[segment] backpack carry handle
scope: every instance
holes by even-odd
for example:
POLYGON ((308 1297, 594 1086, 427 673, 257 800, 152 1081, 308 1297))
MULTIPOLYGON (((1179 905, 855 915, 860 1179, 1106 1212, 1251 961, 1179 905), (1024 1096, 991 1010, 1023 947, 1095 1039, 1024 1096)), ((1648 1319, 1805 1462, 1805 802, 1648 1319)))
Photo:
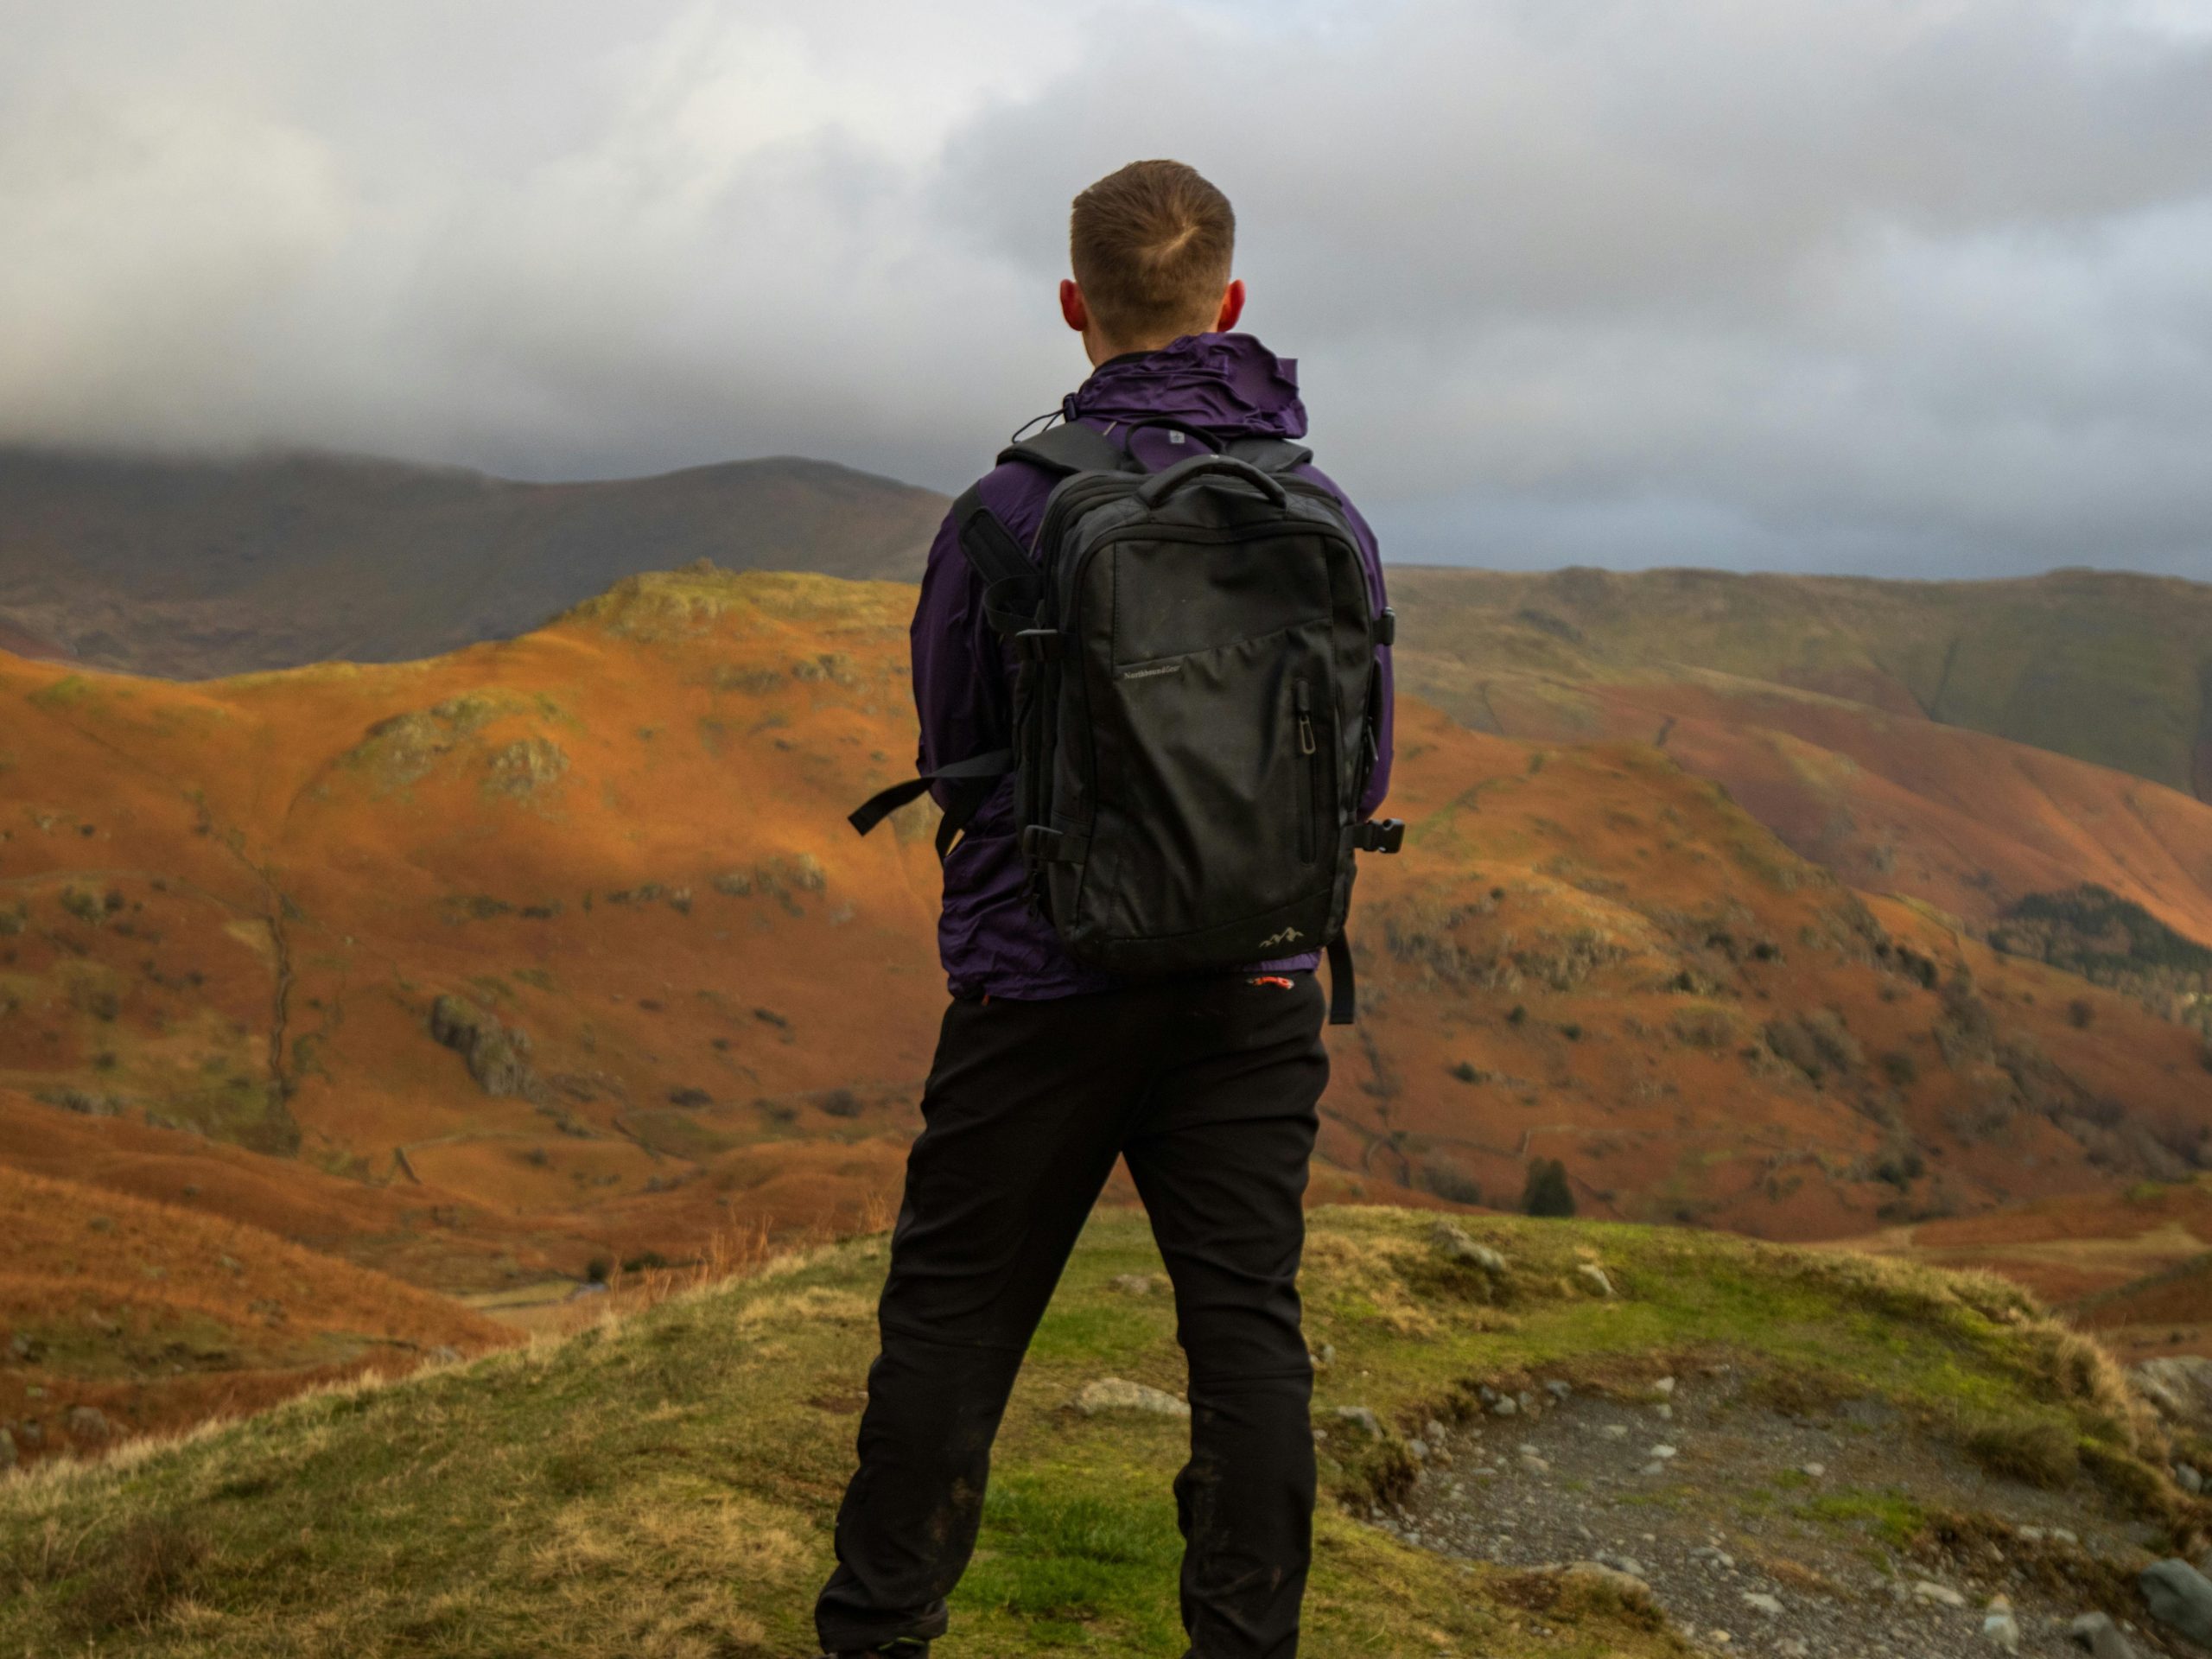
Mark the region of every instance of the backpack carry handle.
POLYGON ((1163 499, 1205 477, 1222 474, 1257 490, 1279 508, 1287 505, 1287 493, 1281 482, 1252 463, 1230 455, 1216 454, 1196 456, 1148 478, 1137 490, 1138 498, 1147 507, 1157 507, 1163 499))
POLYGON ((1143 462, 1134 454, 1133 444, 1137 434, 1147 431, 1164 431, 1198 441, 1209 454, 1225 453, 1222 439, 1205 428, 1173 416, 1153 416, 1121 423, 1119 446, 1122 454, 1144 471, 1143 462))

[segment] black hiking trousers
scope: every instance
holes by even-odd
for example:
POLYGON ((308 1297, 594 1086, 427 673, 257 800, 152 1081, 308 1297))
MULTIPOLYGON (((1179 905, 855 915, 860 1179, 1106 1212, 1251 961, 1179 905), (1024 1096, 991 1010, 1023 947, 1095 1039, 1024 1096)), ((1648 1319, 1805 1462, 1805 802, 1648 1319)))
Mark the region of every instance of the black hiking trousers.
POLYGON ((817 1603, 817 1629, 831 1654, 944 1632, 947 1596, 963 1574, 976 1541, 992 1444, 1024 1352, 1116 1156, 1126 1156, 1173 1284, 1192 1411, 1190 1458, 1173 1484, 1182 1536, 1181 1611, 1194 1659, 1291 1659, 1308 1566, 1316 1473, 1309 1416, 1312 1375, 1295 1282, 1305 1236, 1302 1204, 1328 1061, 1320 1034, 1325 998, 1313 974, 1180 978, 1050 1001, 957 1001, 948 1008, 922 1108, 925 1127, 912 1147, 880 1310, 880 1354, 870 1370, 855 1475, 836 1518, 836 1568, 817 1603))

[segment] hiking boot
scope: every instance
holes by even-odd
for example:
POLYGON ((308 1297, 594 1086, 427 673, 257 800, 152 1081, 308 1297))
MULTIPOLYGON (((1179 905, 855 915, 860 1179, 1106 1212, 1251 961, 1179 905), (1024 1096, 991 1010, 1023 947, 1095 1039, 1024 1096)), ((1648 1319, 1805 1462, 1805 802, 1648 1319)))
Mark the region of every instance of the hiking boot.
POLYGON ((821 1655, 818 1659, 927 1659, 930 1645, 929 1642, 909 1639, 901 1639, 889 1644, 864 1649, 842 1650, 821 1655))

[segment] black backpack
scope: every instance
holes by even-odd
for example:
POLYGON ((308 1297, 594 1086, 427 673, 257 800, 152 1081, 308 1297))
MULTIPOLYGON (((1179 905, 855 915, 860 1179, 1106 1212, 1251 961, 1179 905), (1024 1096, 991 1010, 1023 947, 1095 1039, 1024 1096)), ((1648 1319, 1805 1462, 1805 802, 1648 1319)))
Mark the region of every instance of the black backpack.
POLYGON ((1293 473, 1312 453, 1280 439, 1243 440, 1223 446, 1181 423, 1149 421, 1210 448, 1154 474, 1119 443, 1081 423, 1061 424, 1001 453, 1057 475, 1031 556, 971 487, 953 507, 962 549, 983 582, 986 617, 1015 656, 1013 746, 951 763, 876 795, 849 818, 861 835, 940 779, 958 785, 938 833, 941 857, 1007 772, 1016 774, 1016 823, 1030 896, 1077 962, 1116 975, 1154 976, 1228 969, 1325 947, 1332 976, 1332 1022, 1350 1023, 1355 1006, 1350 954, 1343 938, 1358 850, 1396 853, 1404 833, 1398 821, 1356 822, 1358 802, 1377 755, 1378 647, 1393 640, 1394 614, 1372 615, 1366 575, 1341 502, 1326 489, 1293 473))

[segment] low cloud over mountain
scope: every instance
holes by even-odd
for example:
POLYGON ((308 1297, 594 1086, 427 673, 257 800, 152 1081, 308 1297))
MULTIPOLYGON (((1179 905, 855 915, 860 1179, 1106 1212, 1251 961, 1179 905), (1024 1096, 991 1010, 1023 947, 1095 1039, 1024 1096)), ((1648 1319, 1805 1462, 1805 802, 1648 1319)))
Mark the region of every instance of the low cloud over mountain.
POLYGON ((10 50, 0 66, 0 441, 199 447, 302 442, 408 454, 542 478, 645 472, 744 454, 807 452, 949 488, 1020 417, 1053 404, 1082 366, 1051 308, 1067 198, 1096 174, 1139 154, 1183 155, 1215 175, 1240 206, 1255 330, 1302 360, 1319 441, 1403 556, 1509 564, 1678 562, 1987 575, 2080 562, 2199 574, 2212 567, 2212 33, 2190 5, 1968 0, 1777 8, 1693 3, 1116 5, 528 3, 343 9, 0 3, 10 50))

